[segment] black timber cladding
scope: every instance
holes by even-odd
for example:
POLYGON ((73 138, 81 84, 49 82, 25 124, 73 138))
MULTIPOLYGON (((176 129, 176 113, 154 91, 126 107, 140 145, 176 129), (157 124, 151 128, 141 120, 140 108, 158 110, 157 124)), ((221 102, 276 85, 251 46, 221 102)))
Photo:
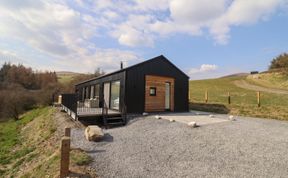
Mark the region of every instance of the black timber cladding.
POLYGON ((154 75, 170 77, 175 79, 174 94, 174 111, 179 112, 188 111, 188 95, 189 85, 188 87, 189 77, 180 70, 163 56, 162 55, 142 63, 141 65, 136 65, 128 69, 126 75, 126 99, 127 111, 130 113, 139 113, 144 112, 145 104, 145 75, 154 75))
POLYGON ((189 87, 188 83, 190 78, 162 55, 157 57, 156 57, 138 64, 99 77, 82 82, 76 85, 76 91, 80 91, 84 87, 93 85, 100 84, 100 100, 103 99, 103 82, 109 82, 117 80, 120 80, 120 109, 121 107, 121 102, 125 102, 127 109, 127 113, 140 113, 144 112, 145 100, 145 75, 154 75, 170 77, 175 79, 174 94, 174 111, 179 112, 184 111, 188 111, 188 93, 189 87))

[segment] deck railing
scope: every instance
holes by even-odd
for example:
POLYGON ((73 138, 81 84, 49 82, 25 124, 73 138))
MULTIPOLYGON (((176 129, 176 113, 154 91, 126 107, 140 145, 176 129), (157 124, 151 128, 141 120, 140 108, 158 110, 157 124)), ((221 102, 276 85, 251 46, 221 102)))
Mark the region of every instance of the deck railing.
POLYGON ((110 115, 121 114, 122 118, 126 118, 126 107, 122 102, 122 106, 119 112, 115 110, 109 109, 105 101, 101 101, 98 99, 86 99, 83 101, 79 101, 77 95, 78 94, 62 94, 62 106, 63 104, 65 110, 71 115, 75 116, 75 118, 73 117, 75 119, 80 117, 95 116, 101 116, 104 120, 104 122, 106 122, 106 118, 108 118, 110 113, 110 115), (102 106, 99 104, 102 103, 102 106))
POLYGON ((72 118, 76 120, 79 118, 94 116, 93 117, 99 116, 103 118, 103 122, 105 127, 107 128, 108 124, 108 120, 112 117, 119 117, 120 114, 124 125, 127 123, 127 111, 125 103, 122 100, 121 105, 120 112, 110 109, 105 101, 101 101, 102 105, 100 107, 100 101, 95 99, 86 99, 82 102, 78 100, 77 94, 62 94, 62 105, 64 109, 72 118))
POLYGON ((77 114, 77 95, 75 94, 61 94, 62 98, 61 104, 70 110, 77 114))
POLYGON ((84 102, 78 101, 77 104, 77 113, 81 115, 81 114, 85 113, 89 114, 90 112, 90 114, 101 115, 102 113, 102 109, 99 104, 99 100, 93 99, 85 99, 84 102))

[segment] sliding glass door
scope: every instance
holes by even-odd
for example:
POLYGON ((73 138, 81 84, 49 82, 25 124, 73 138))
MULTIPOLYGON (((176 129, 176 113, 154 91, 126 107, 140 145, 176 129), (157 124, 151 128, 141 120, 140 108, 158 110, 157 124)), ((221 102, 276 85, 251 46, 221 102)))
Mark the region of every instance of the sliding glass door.
POLYGON ((110 107, 109 103, 110 97, 110 82, 106 82, 108 83, 104 83, 104 101, 107 107, 109 108, 110 107))
POLYGON ((113 109, 119 110, 120 98, 120 81, 113 81, 115 82, 111 82, 111 91, 110 104, 110 108, 113 109))

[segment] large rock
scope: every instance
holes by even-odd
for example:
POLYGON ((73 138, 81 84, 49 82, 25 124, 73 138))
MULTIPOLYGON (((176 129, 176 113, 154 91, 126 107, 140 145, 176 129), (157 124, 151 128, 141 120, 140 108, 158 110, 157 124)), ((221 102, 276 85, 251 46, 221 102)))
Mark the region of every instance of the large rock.
POLYGON ((194 128, 198 126, 197 123, 192 121, 193 122, 189 122, 188 125, 190 127, 194 128))
POLYGON ((95 125, 90 125, 92 126, 88 126, 85 130, 85 138, 89 141, 96 141, 96 142, 101 140, 104 136, 104 133, 101 128, 95 125))

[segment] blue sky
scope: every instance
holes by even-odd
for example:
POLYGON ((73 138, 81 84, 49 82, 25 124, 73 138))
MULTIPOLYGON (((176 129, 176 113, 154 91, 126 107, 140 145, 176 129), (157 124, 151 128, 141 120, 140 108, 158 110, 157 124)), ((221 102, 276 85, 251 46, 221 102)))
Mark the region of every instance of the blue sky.
POLYGON ((0 64, 5 62, 20 63, 31 67, 36 70, 69 71, 88 73, 100 68, 106 72, 110 72, 119 68, 120 61, 124 61, 124 65, 128 66, 162 54, 189 75, 193 79, 213 78, 236 73, 257 70, 261 71, 266 70, 272 58, 284 52, 288 52, 288 0, 216 0, 212 1, 206 0, 93 0, 48 0, 44 1, 22 0, 2 0, 0 4, 0 64))

